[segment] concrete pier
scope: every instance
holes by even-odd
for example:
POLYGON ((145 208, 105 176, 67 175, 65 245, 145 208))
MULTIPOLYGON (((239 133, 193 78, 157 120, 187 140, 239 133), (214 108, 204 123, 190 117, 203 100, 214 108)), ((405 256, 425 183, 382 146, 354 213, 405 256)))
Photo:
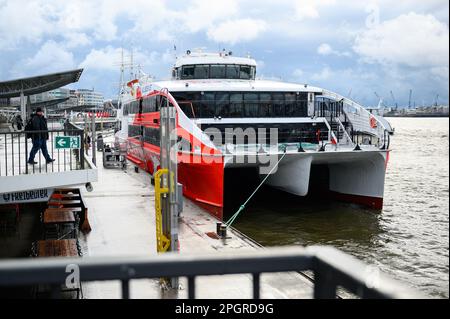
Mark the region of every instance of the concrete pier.
MULTIPOLYGON (((83 196, 89 209, 89 219, 92 230, 88 235, 80 234, 80 242, 85 256, 153 256, 157 259, 155 226, 154 189, 150 182, 150 176, 145 172, 136 173, 133 166, 129 165, 126 171, 119 169, 104 169, 101 162, 102 154, 98 152, 98 182, 93 183, 94 191, 89 193, 82 189, 83 196)), ((233 238, 224 240, 208 237, 207 232, 215 232, 216 220, 186 198, 183 212, 179 222, 180 253, 196 254, 194 253, 224 252, 263 249, 251 240, 230 228, 229 235, 233 238)), ((252 278, 250 274, 236 275, 200 277, 196 279, 196 298, 252 298, 252 278)), ((276 274, 261 274, 261 298, 312 298, 312 283, 297 272, 276 274)), ((180 290, 162 289, 158 279, 135 280, 130 283, 130 298, 187 298, 187 278, 180 278, 180 290)), ((84 298, 121 298, 120 282, 100 282, 84 283, 83 288, 84 298)))

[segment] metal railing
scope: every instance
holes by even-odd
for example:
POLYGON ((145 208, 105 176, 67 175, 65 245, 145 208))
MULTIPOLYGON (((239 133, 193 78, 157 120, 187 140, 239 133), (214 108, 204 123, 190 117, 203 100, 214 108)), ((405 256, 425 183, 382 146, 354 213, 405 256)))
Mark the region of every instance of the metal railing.
POLYGON ((64 284, 68 275, 66 266, 78 266, 79 282, 117 280, 121 282, 122 298, 130 298, 130 281, 136 279, 182 277, 187 277, 188 298, 196 298, 196 277, 203 276, 241 274, 251 274, 253 279, 252 289, 254 298, 259 300, 261 289, 261 274, 266 273, 293 272, 312 270, 314 277, 313 298, 336 298, 337 288, 343 288, 361 298, 418 298, 422 297, 418 292, 406 287, 382 274, 375 268, 366 265, 360 261, 332 247, 283 247, 260 250, 253 252, 201 255, 173 254, 169 253, 151 257, 123 258, 100 258, 88 257, 75 259, 61 258, 42 258, 7 260, 0 262, 0 287, 7 287, 41 285, 50 285, 57 287, 64 284))
POLYGON ((384 150, 389 143, 389 135, 385 133, 389 130, 385 126, 383 122, 379 120, 376 116, 374 116, 366 109, 363 106, 352 100, 344 97, 336 93, 327 90, 323 90, 323 97, 333 99, 337 101, 341 101, 343 104, 343 110, 345 115, 352 125, 353 129, 361 133, 374 135, 379 139, 378 146, 384 150), (375 121, 376 125, 372 126, 370 121, 375 121))
POLYGON ((47 173, 61 172, 84 169, 85 165, 84 154, 84 137, 83 130, 72 125, 68 125, 63 129, 52 129, 45 131, 26 131, 0 132, 0 176, 13 176, 26 174, 47 173), (32 146, 32 139, 27 137, 28 134, 38 134, 41 133, 48 133, 47 147, 50 157, 56 160, 47 165, 40 149, 35 158, 37 165, 27 164, 32 146), (80 136, 81 149, 58 149, 55 144, 55 136, 80 136))

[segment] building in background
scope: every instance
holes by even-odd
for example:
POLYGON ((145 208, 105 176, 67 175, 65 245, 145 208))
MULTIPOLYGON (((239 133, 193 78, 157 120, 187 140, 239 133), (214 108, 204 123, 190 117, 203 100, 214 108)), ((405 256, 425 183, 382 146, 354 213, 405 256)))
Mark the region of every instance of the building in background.
POLYGON ((78 101, 78 106, 83 106, 92 107, 101 109, 103 108, 104 98, 102 93, 97 92, 93 90, 85 89, 79 89, 78 91, 77 89, 78 101))

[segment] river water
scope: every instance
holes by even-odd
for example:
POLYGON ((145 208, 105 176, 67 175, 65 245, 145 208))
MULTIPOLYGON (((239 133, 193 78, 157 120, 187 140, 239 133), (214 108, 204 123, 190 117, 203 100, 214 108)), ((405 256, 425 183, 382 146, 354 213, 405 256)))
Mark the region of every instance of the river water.
POLYGON ((267 187, 261 190, 234 224, 236 228, 265 246, 292 245, 332 245, 372 265, 377 266, 380 270, 431 297, 449 298, 449 118, 388 118, 395 129, 395 134, 391 140, 391 154, 386 177, 384 204, 383 212, 377 212, 351 204, 309 199, 305 200, 294 197, 267 187))

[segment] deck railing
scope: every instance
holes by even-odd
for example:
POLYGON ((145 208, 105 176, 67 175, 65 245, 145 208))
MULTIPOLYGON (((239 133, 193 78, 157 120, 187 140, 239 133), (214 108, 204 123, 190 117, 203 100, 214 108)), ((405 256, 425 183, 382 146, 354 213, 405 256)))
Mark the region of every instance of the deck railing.
MULTIPOLYGON (((253 281, 252 287, 253 298, 259 299, 261 295, 261 274, 266 273, 293 272, 312 270, 314 278, 313 298, 336 298, 338 287, 346 290, 361 298, 415 298, 422 297, 419 293, 387 277, 375 268, 368 266, 354 258, 330 247, 286 247, 265 249, 253 252, 202 255, 166 254, 150 257, 126 258, 99 258, 89 257, 73 259, 64 259, 42 258, 7 260, 0 262, 0 287, 9 287, 39 285, 52 285, 55 293, 65 284, 68 276, 75 282, 74 273, 78 274, 78 282, 117 280, 121 282, 122 298, 130 298, 130 281, 136 279, 182 277, 187 277, 188 298, 196 298, 196 276, 204 276, 241 274, 251 274, 253 281)), ((53 298, 59 295, 52 294, 53 298)))
POLYGON ((62 172, 83 169, 85 165, 84 154, 84 135, 83 130, 69 123, 62 129, 51 129, 47 131, 28 131, 0 132, 0 177, 28 174, 62 172), (56 161, 47 165, 40 149, 34 160, 38 163, 34 165, 28 163, 29 155, 32 148, 32 140, 27 138, 28 133, 34 134, 39 133, 48 133, 49 137, 47 144, 48 154, 52 157, 56 161), (55 146, 55 139, 58 136, 80 136, 81 149, 60 149, 55 146))

